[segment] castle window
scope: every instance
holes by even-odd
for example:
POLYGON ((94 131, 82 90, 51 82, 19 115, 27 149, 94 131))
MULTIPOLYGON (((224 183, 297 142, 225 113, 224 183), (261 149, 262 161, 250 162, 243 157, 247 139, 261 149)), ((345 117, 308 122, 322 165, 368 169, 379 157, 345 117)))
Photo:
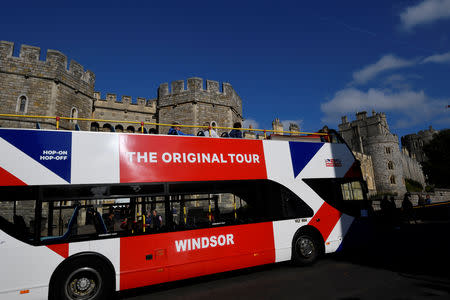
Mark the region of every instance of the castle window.
POLYGON ((392 184, 396 184, 395 176, 393 174, 390 178, 390 183, 392 184))
POLYGON ((388 168, 389 170, 393 170, 394 169, 394 165, 392 161, 389 161, 388 164, 388 168))
POLYGON ((386 147, 385 150, 386 154, 390 154, 391 152, 391 148, 390 147, 386 147))
POLYGON ((21 95, 17 100, 16 108, 16 112, 21 113, 27 113, 28 102, 28 98, 24 95, 21 95))
MULTIPOLYGON (((77 108, 73 107, 71 110, 71 112, 70 117, 73 118, 78 118, 78 112, 77 108)), ((70 120, 71 123, 76 124, 77 124, 77 120, 70 120)))

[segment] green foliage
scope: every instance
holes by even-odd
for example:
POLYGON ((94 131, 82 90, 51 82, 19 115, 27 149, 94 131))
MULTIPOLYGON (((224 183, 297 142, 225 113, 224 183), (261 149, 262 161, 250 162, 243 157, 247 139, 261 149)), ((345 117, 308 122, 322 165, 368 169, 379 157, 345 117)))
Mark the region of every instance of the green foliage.
POLYGON ((428 181, 433 184, 437 187, 446 188, 450 188, 450 142, 450 129, 446 129, 441 131, 433 137, 429 144, 425 144, 423 149, 425 154, 428 159, 427 161, 423 163, 423 169, 424 173, 428 176, 428 181))
POLYGON ((408 192, 421 192, 423 191, 423 187, 421 183, 416 181, 412 179, 405 178, 405 185, 408 192))
POLYGON ((428 185, 425 187, 425 191, 428 193, 434 193, 434 186, 432 185, 428 185))

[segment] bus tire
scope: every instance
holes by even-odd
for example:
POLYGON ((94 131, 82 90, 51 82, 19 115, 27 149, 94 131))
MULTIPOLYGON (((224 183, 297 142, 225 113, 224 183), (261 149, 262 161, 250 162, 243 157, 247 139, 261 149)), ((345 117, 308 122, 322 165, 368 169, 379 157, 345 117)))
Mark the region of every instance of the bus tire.
POLYGON ((106 263, 100 259, 94 256, 83 256, 70 260, 59 268, 52 277, 52 281, 50 285, 49 299, 60 300, 60 299, 69 300, 94 300, 109 299, 113 297, 114 276, 106 263))
POLYGON ((312 234, 306 233, 300 233, 294 237, 293 243, 292 254, 292 261, 295 265, 299 266, 303 266, 312 265, 316 261, 320 254, 320 245, 317 239, 312 234))

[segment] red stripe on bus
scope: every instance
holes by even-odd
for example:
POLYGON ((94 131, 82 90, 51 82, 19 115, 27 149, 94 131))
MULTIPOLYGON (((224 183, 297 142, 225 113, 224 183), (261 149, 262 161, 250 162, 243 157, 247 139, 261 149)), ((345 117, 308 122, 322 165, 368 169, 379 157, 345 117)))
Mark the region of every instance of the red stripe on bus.
POLYGON ((355 161, 349 169, 344 176, 346 178, 361 178, 362 176, 360 167, 357 161, 355 161))
POLYGON ((243 268, 275 262, 275 249, 272 222, 262 223, 212 228, 158 234, 154 234, 126 237, 120 239, 120 285, 121 289, 129 289, 154 284, 243 268))
POLYGON ((325 201, 318 211, 310 221, 309 224, 313 226, 319 230, 325 242, 327 240, 331 232, 341 217, 342 213, 333 207, 328 204, 325 201))
POLYGON ((22 186, 26 185, 26 184, 15 176, 10 173, 4 169, 0 167, 0 186, 22 186))
POLYGON ((47 247, 56 253, 60 255, 64 258, 67 258, 69 255, 69 244, 67 243, 63 244, 59 244, 51 245, 47 245, 47 247))

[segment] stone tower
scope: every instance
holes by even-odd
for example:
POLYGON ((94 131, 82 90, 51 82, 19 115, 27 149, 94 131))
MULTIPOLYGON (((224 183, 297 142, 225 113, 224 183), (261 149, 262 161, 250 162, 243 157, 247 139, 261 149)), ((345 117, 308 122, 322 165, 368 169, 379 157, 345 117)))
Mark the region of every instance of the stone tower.
MULTIPOLYGON (((276 131, 283 131, 283 125, 280 121, 279 118, 276 118, 272 123, 272 129, 276 131)), ((273 134, 284 134, 281 132, 276 132, 273 134)))
MULTIPOLYGON (((169 124, 176 121, 181 124, 190 125, 197 124, 201 125, 207 122, 212 126, 227 127, 232 127, 235 122, 243 122, 242 111, 242 100, 229 83, 222 83, 222 91, 219 90, 219 83, 216 81, 206 80, 206 89, 203 88, 203 79, 199 78, 189 78, 187 81, 187 88, 185 89, 184 80, 172 81, 170 92, 168 83, 164 83, 159 86, 157 102, 157 122, 165 124, 169 124)), ((200 128, 186 128, 181 131, 195 135, 200 128)), ((160 126, 159 133, 167 133, 169 128, 160 126)), ((227 130, 220 130, 216 130, 219 134, 227 130)))
POLYGON ((406 192, 404 181, 400 148, 397 135, 391 133, 388 126, 385 114, 372 112, 372 116, 368 117, 366 111, 356 113, 356 121, 348 122, 347 117, 342 117, 342 123, 338 125, 340 133, 351 149, 354 151, 368 155, 372 157, 373 168, 376 186, 376 190, 381 194, 395 194, 400 197, 406 192))
MULTIPOLYGON (((91 71, 84 71, 84 67, 72 60, 67 70, 67 57, 59 51, 53 50, 47 50, 45 62, 40 60, 40 48, 26 45, 21 45, 19 57, 13 56, 14 43, 0 40, 0 111, 5 114, 26 115, 39 115, 69 117, 92 118, 93 97, 95 76, 91 71)), ((55 129, 55 120, 47 119, 23 119, 0 117, 0 127, 7 127, 35 128, 37 121, 44 128, 55 129)), ((61 120, 60 127, 64 129, 74 129, 76 122, 61 120)), ((77 122, 82 130, 89 130, 90 123, 85 122, 77 122)))
POLYGON ((406 135, 401 138, 402 147, 407 150, 408 153, 411 158, 415 158, 418 162, 422 163, 427 160, 424 152, 423 147, 425 144, 430 142, 435 134, 439 133, 439 131, 432 128, 430 125, 428 130, 422 130, 415 134, 410 134, 406 135))

